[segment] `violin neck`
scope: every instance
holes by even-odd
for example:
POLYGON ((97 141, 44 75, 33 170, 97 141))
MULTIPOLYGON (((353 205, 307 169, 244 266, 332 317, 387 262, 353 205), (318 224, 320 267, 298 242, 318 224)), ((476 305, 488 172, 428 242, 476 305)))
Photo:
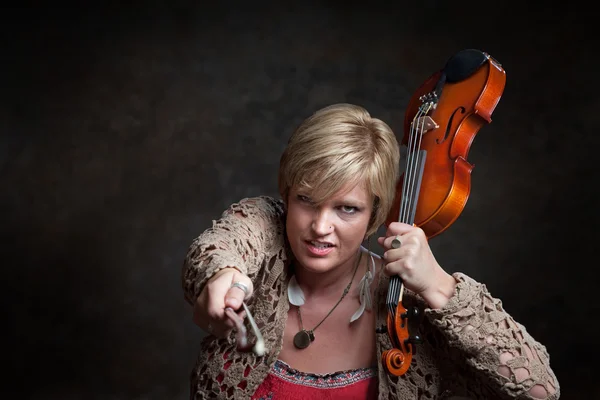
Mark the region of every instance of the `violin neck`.
MULTIPOLYGON (((405 156, 406 162, 404 173, 401 203, 400 202, 399 222, 410 224, 414 224, 416 210, 426 158, 426 150, 411 150, 409 149, 405 156)), ((396 275, 390 278, 386 303, 390 312, 394 315, 396 306, 402 297, 403 289, 403 284, 401 278, 396 275)))

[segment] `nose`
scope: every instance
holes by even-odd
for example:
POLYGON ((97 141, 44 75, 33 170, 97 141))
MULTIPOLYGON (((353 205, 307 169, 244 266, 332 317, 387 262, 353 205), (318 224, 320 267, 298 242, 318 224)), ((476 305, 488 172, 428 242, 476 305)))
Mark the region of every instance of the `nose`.
POLYGON ((333 232, 333 227, 332 218, 326 210, 320 210, 315 213, 312 224, 311 228, 316 234, 320 236, 324 236, 333 232))

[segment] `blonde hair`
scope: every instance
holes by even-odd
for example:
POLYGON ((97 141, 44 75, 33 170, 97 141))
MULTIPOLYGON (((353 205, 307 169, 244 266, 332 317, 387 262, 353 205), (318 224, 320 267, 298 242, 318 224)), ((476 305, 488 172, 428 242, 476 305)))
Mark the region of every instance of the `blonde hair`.
POLYGON ((362 107, 349 104, 335 104, 317 111, 303 122, 293 133, 280 159, 279 178, 279 191, 283 200, 287 203, 290 189, 295 186, 311 190, 311 200, 318 204, 335 194, 347 184, 356 183, 363 183, 366 190, 373 195, 373 209, 370 222, 366 232, 367 236, 375 232, 385 221, 394 201, 396 185, 399 174, 400 151, 398 142, 391 128, 381 120, 374 118, 362 107))

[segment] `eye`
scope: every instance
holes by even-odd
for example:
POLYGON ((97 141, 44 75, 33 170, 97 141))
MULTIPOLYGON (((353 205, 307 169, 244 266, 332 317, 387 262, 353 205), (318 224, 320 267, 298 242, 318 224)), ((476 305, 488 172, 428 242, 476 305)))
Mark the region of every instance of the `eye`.
POLYGON ((312 201, 309 197, 304 195, 298 194, 297 197, 297 199, 301 202, 309 204, 312 204, 312 201))
POLYGON ((360 210, 356 207, 347 205, 344 205, 339 207, 341 211, 347 214, 353 214, 360 210))

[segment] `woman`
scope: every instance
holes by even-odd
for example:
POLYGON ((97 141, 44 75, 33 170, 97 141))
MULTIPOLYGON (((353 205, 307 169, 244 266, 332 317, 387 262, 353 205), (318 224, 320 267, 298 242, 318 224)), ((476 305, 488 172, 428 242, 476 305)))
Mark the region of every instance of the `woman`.
POLYGON ((194 306, 194 322, 210 334, 201 343, 201 351, 192 376, 191 398, 295 399, 314 398, 341 399, 397 399, 466 397, 473 398, 523 398, 558 399, 560 390, 545 349, 503 310, 500 301, 492 297, 483 285, 461 273, 447 274, 436 260, 421 229, 403 223, 390 223, 384 236, 377 239, 386 252, 380 258, 368 250, 371 237, 384 222, 393 202, 400 163, 399 145, 389 126, 360 107, 344 104, 323 108, 304 121, 292 135, 280 161, 279 181, 280 201, 266 196, 243 200, 233 205, 191 244, 183 269, 183 285, 187 301, 194 306), (386 323, 387 311, 385 305, 389 276, 400 275, 405 287, 403 302, 418 305, 424 315, 419 327, 422 340, 407 372, 399 377, 389 374, 381 364, 381 353, 392 347, 388 335, 375 330, 386 323), (267 350, 264 356, 242 351, 244 344, 235 341, 236 319, 247 317, 241 303, 246 302, 263 335, 267 350), (391 246, 396 238, 401 246, 391 246))

